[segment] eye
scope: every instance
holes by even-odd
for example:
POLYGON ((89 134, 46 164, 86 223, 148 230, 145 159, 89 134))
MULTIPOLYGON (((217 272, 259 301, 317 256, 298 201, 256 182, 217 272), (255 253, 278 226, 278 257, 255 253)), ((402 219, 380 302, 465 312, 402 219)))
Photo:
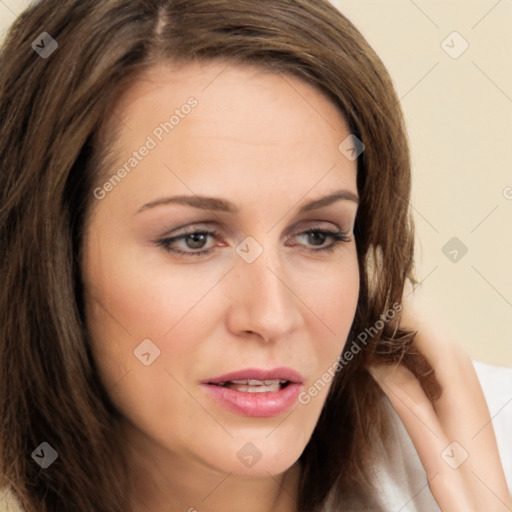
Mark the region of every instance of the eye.
POLYGON ((188 249, 202 249, 206 244, 208 240, 208 233, 198 232, 190 234, 183 236, 183 240, 188 249))
POLYGON ((298 236, 303 236, 307 242, 311 245, 316 246, 320 246, 324 245, 329 236, 327 232, 323 231, 309 231, 298 236))
POLYGON ((193 256, 208 254, 215 245, 215 241, 220 239, 220 234, 214 230, 194 230, 171 237, 165 238, 157 241, 157 245, 162 247, 167 251, 172 253, 193 256))
MULTIPOLYGON (((158 246, 163 247, 166 251, 177 255, 192 256, 199 256, 208 254, 216 247, 227 245, 221 240, 221 235, 217 230, 199 229, 198 228, 170 237, 164 238, 155 242, 158 246)), ((351 241, 349 234, 342 230, 329 230, 318 227, 314 227, 291 235, 286 243, 287 246, 302 246, 311 252, 332 251, 340 244, 344 242, 347 243, 351 241)))
POLYGON ((315 252, 322 251, 331 251, 335 249, 335 247, 341 243, 347 243, 351 241, 351 239, 348 233, 342 230, 328 230, 320 228, 314 228, 291 235, 293 239, 299 240, 299 244, 291 242, 289 245, 295 246, 296 245, 303 245, 311 247, 311 251, 315 252))

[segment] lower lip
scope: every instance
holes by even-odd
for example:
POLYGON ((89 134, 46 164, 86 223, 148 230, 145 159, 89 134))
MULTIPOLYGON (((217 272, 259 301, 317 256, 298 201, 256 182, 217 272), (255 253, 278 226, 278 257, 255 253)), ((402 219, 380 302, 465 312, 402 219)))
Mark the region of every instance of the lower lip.
POLYGON ((204 385, 207 391, 216 401, 229 410, 236 413, 247 416, 264 417, 276 416, 286 411, 294 405, 297 401, 298 395, 302 387, 300 383, 291 383, 278 391, 271 392, 255 393, 243 392, 220 386, 209 384, 204 385))

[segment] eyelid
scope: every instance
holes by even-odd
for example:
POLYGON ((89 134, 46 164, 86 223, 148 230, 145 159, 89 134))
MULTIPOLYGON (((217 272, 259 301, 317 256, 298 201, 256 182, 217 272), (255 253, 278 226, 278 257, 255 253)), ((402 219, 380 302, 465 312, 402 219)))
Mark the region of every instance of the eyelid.
POLYGON ((203 222, 189 223, 182 226, 165 229, 163 233, 160 238, 166 237, 169 238, 173 238, 185 234, 194 233, 200 231, 217 231, 217 223, 209 222, 203 222))
POLYGON ((342 223, 332 221, 320 220, 310 220, 308 221, 301 221, 291 227, 285 231, 284 238, 285 238, 309 231, 324 231, 350 234, 352 233, 351 224, 347 223, 342 223), (346 229, 342 226, 344 224, 348 225, 346 229))
MULTIPOLYGON (((352 239, 350 231, 339 228, 337 229, 317 228, 313 227, 300 230, 291 234, 286 240, 292 239, 298 236, 307 234, 312 233, 320 233, 324 234, 334 240, 334 242, 327 246, 323 247, 319 247, 316 249, 311 249, 313 252, 316 251, 334 246, 341 242, 344 243, 349 243, 352 239)), ((300 245, 299 243, 294 245, 300 245)))

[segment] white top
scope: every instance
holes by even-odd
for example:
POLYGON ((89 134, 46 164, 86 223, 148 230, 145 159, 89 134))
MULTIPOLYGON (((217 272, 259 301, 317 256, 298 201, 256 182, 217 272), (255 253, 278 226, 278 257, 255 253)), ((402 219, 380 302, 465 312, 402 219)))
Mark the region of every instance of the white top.
MULTIPOLYGON (((379 504, 383 512, 441 512, 428 487, 426 475, 407 431, 390 405, 389 405, 392 422, 392 427, 389 438, 382 441, 387 455, 375 469, 375 482, 379 491, 379 504)), ((512 494, 512 369, 475 362, 475 368, 487 400, 498 442, 499 449, 509 488, 512 494)), ((11 496, 0 489, 0 512, 21 512, 11 496)), ((363 502, 344 506, 344 512, 359 512, 368 510, 363 502)), ((324 512, 336 512, 328 501, 324 512)))
MULTIPOLYGON (((374 484, 377 489, 377 496, 371 498, 378 500, 379 509, 375 511, 375 505, 371 503, 344 503, 343 512, 358 512, 369 511, 372 505, 372 512, 441 512, 429 489, 427 477, 413 444, 403 424, 387 399, 385 399, 391 416, 391 427, 389 437, 383 440, 383 449, 385 456, 375 468, 374 484)), ((337 512, 329 498, 323 512, 337 512)))
POLYGON ((475 369, 480 380, 489 409, 497 439, 498 447, 510 494, 512 495, 512 368, 501 367, 478 362, 474 362, 475 369))
POLYGON ((389 457, 381 463, 377 470, 376 482, 382 491, 379 500, 383 511, 390 512, 441 512, 429 489, 427 477, 413 444, 403 424, 390 404, 389 408, 393 418, 393 430, 390 437, 386 442, 386 447, 389 457))

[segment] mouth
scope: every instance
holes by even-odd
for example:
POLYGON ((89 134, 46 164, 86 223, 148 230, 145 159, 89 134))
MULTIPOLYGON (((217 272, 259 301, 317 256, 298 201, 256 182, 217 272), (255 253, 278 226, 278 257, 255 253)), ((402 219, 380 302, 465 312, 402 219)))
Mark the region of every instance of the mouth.
POLYGON ((206 380, 201 383, 209 395, 216 403, 233 412, 246 416, 273 416, 283 413, 294 404, 303 385, 304 379, 300 373, 288 368, 281 367, 272 370, 250 369, 242 370, 214 378, 206 380))

